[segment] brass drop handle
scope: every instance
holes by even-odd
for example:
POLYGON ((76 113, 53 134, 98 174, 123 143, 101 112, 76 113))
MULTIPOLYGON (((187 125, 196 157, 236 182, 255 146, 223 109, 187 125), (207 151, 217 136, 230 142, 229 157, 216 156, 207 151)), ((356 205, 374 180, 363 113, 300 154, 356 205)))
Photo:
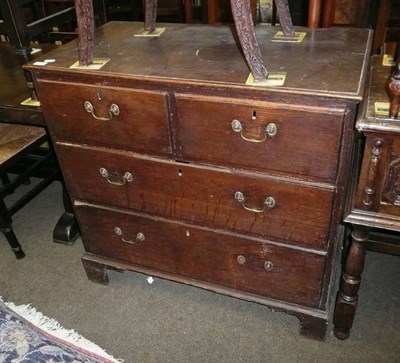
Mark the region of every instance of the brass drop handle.
POLYGON ((239 191, 237 191, 234 196, 235 200, 237 200, 242 206, 245 210, 257 213, 261 213, 265 211, 268 207, 270 209, 276 206, 276 201, 274 197, 270 196, 266 197, 264 200, 263 204, 263 208, 259 209, 260 208, 253 208, 246 206, 245 201, 245 197, 243 193, 239 191))
POLYGON ((96 115, 95 112, 93 105, 88 101, 85 101, 84 104, 85 110, 89 113, 96 119, 102 121, 107 121, 111 119, 112 119, 113 116, 115 116, 119 115, 120 111, 119 106, 115 104, 111 104, 108 110, 109 114, 109 116, 107 117, 101 117, 96 115))
POLYGON ((124 236, 123 232, 120 227, 115 227, 114 230, 115 235, 121 238, 122 241, 127 243, 136 244, 140 244, 140 243, 145 241, 145 235, 141 232, 137 233, 135 239, 136 240, 129 240, 124 238, 124 236))
POLYGON ((106 178, 107 182, 113 185, 120 186, 125 185, 127 181, 128 182, 132 182, 133 181, 133 177, 131 173, 129 172, 124 172, 126 173, 122 176, 122 180, 120 181, 112 181, 110 178, 109 172, 105 168, 101 167, 99 171, 102 177, 106 178))
POLYGON ((234 119, 231 123, 232 130, 235 132, 240 133, 241 138, 246 141, 252 143, 261 143, 267 140, 267 136, 272 137, 274 137, 277 133, 277 128, 276 124, 272 123, 270 123, 265 127, 264 132, 264 137, 260 139, 250 138, 246 137, 243 133, 244 131, 243 127, 240 121, 236 119, 234 119))

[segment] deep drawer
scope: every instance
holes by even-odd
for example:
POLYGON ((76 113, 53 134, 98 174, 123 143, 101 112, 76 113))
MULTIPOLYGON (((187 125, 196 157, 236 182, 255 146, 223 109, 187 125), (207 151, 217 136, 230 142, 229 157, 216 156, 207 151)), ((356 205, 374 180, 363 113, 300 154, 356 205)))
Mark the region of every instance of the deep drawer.
POLYGON ((94 145, 120 149, 146 151, 152 153, 171 153, 171 147, 168 128, 168 113, 165 93, 100 86, 92 86, 80 84, 67 84, 43 81, 38 81, 37 86, 47 123, 53 139, 82 144, 94 145))
POLYGON ((151 268, 251 293, 312 307, 316 307, 319 299, 321 286, 320 279, 322 275, 325 260, 323 256, 313 254, 252 240, 243 239, 190 225, 174 223, 164 220, 123 213, 117 211, 90 207, 85 205, 78 205, 75 209, 81 228, 82 237, 87 252, 140 266, 151 268))
POLYGON ((180 95, 176 95, 179 125, 181 152, 184 157, 196 160, 207 160, 235 166, 281 171, 329 179, 335 179, 337 172, 340 149, 344 109, 323 109, 262 102, 224 99, 180 95))
POLYGON ((318 248, 324 248, 329 232, 331 210, 333 199, 333 191, 280 179, 234 173, 225 169, 207 168, 194 165, 141 156, 130 153, 117 153, 96 149, 66 146, 56 144, 57 153, 71 195, 77 199, 114 206, 134 209, 167 217, 188 220, 194 223, 234 230, 266 238, 278 239, 286 243, 293 243, 318 248), (240 193, 245 200, 241 200, 240 193))

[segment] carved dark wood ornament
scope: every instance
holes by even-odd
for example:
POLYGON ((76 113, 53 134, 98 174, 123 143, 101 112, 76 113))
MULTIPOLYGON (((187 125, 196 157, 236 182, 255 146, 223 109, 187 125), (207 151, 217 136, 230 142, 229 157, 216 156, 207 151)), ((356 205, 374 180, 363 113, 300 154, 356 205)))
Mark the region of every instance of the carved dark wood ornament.
POLYGON ((78 57, 80 66, 87 66, 93 63, 94 34, 94 20, 93 5, 91 0, 75 0, 75 6, 77 18, 79 36, 78 43, 78 57))
MULTIPOLYGON (((250 4, 250 0, 231 0, 231 7, 237 32, 244 55, 254 79, 257 82, 266 81, 268 75, 268 71, 263 61, 260 49, 255 33, 250 4)), ((79 59, 80 66, 87 66, 93 62, 94 30, 94 24, 93 5, 91 0, 75 0, 79 35, 78 53, 79 59)), ((288 0, 275 0, 282 30, 285 36, 294 36, 294 32, 288 4, 288 0)), ((145 0, 145 15, 144 30, 152 33, 155 29, 157 10, 157 0, 145 0)))
POLYGON ((295 36, 295 32, 293 26, 288 3, 288 0, 275 0, 278 15, 281 28, 284 35, 289 37, 293 37, 295 36))
POLYGON ((154 31, 155 29, 157 10, 157 0, 145 0, 145 13, 144 30, 149 32, 150 33, 154 31))
POLYGON ((388 173, 387 179, 384 191, 384 195, 391 204, 396 205, 400 205, 400 157, 390 163, 388 173))
MULTIPOLYGON (((268 76, 268 71, 263 61, 259 45, 255 33, 254 25, 251 12, 250 1, 248 0, 231 0, 231 7, 236 29, 245 58, 255 81, 257 82, 261 82, 266 80, 268 76)), ((288 0, 275 0, 282 30, 285 36, 292 37, 295 35, 292 23, 289 9, 288 0)))
POLYGON ((395 71, 391 74, 391 76, 388 81, 388 88, 390 104, 389 113, 389 117, 392 118, 397 118, 399 114, 400 108, 400 59, 398 59, 397 62, 395 71))
POLYGON ((379 163, 382 151, 383 143, 383 139, 377 137, 374 141, 374 145, 372 150, 369 164, 368 169, 367 179, 367 183, 364 189, 363 198, 363 204, 369 209, 372 205, 373 201, 373 197, 375 193, 376 183, 378 176, 379 167, 379 163))
POLYGON ((263 62, 260 49, 256 38, 249 1, 237 0, 231 0, 231 7, 236 29, 244 55, 255 81, 265 81, 268 75, 268 71, 263 62))

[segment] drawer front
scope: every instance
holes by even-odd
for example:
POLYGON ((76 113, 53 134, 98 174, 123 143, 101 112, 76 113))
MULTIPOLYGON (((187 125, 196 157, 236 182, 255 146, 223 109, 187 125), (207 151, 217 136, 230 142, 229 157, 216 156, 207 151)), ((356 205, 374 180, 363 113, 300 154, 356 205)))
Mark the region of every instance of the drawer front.
POLYGON ((168 217, 192 221, 197 224, 201 224, 233 230, 267 238, 279 239, 286 243, 293 243, 318 248, 324 248, 328 235, 333 195, 333 191, 289 182, 279 179, 245 175, 231 172, 223 169, 209 168, 152 158, 142 157, 129 153, 114 153, 102 150, 56 145, 58 157, 70 192, 74 198, 109 205, 133 209, 168 217))
POLYGON ((52 136, 56 140, 60 140, 80 144, 85 144, 130 150, 137 150, 155 153, 171 153, 171 148, 168 127, 168 116, 166 97, 164 93, 99 86, 92 86, 80 84, 68 84, 43 81, 39 81, 37 86, 46 120, 52 136))
POLYGON ((324 109, 314 110, 310 107, 298 108, 284 104, 271 104, 263 102, 234 101, 226 99, 192 97, 181 95, 176 95, 178 113, 181 150, 184 157, 203 160, 216 161, 227 165, 247 166, 252 168, 273 170, 330 179, 336 179, 340 149, 344 109, 328 110, 324 109))
POLYGON ((154 269, 251 293, 312 307, 317 307, 321 286, 321 278, 324 266, 324 257, 257 241, 243 239, 228 235, 216 233, 210 230, 189 225, 173 223, 166 220, 156 219, 81 205, 75 208, 80 225, 86 251, 93 254, 127 262, 136 265, 154 269))

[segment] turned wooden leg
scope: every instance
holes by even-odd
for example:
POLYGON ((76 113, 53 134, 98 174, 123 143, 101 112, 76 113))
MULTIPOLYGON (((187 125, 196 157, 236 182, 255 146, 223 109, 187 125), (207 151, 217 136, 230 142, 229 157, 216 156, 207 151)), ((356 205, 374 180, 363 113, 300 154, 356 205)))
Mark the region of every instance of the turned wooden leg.
POLYGON ((347 256, 341 278, 340 288, 337 297, 334 318, 334 333, 338 339, 347 339, 350 333, 350 330, 353 324, 358 302, 358 293, 361 281, 361 275, 363 271, 365 258, 365 244, 368 239, 369 231, 370 229, 366 227, 354 226, 350 248, 347 256))
POLYGON ((82 258, 82 262, 87 276, 90 281, 105 285, 108 285, 109 281, 106 268, 104 265, 88 259, 86 259, 84 255, 82 258))
POLYGON ((0 198, 0 230, 6 238, 9 244, 17 259, 21 259, 25 257, 25 253, 24 253, 12 228, 12 219, 2 198, 0 198))

